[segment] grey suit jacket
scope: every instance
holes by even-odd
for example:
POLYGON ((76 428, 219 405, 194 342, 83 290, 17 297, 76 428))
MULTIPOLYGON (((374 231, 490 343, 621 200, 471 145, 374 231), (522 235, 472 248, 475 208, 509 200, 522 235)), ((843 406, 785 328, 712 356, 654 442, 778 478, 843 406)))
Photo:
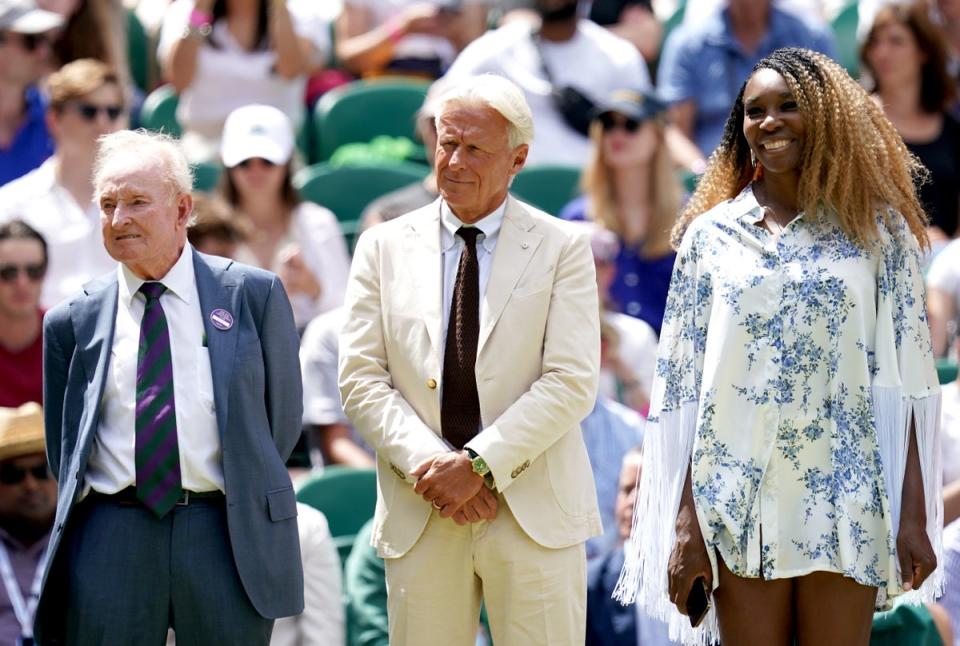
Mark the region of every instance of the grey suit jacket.
MULTIPOLYGON (((269 272, 193 251, 196 282, 211 363, 216 414, 221 444, 230 542, 241 582, 255 609, 267 619, 296 614, 303 610, 303 580, 297 528, 294 492, 284 464, 301 433, 302 393, 298 354, 299 341, 288 298, 278 278, 269 272), (212 326, 209 313, 220 307, 234 314, 235 324, 224 331, 212 326)), ((36 623, 39 643, 56 643, 61 634, 65 600, 62 539, 71 528, 71 514, 82 486, 99 419, 99 412, 110 362, 118 300, 117 276, 115 272, 85 285, 83 294, 47 312, 44 322, 44 384, 46 440, 49 463, 58 481, 58 505, 36 623)))

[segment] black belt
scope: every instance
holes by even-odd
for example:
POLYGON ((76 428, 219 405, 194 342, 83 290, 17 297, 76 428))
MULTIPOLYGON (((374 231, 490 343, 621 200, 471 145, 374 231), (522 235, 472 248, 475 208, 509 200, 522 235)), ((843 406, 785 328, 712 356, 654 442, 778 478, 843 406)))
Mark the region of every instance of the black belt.
MULTIPOLYGON (((130 486, 114 494, 107 494, 93 490, 86 497, 91 500, 107 501, 126 506, 143 505, 137 496, 135 486, 130 486)), ((199 492, 184 490, 176 502, 176 506, 186 506, 194 502, 222 503, 225 499, 224 493, 219 490, 199 492)))

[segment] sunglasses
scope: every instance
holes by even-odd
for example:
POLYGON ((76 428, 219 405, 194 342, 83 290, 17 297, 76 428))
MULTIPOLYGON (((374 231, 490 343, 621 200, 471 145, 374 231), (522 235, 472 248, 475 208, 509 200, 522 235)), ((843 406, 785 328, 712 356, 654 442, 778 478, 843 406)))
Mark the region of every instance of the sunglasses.
POLYGON ((106 114, 109 121, 114 122, 123 114, 124 110, 122 106, 110 105, 112 106, 100 106, 83 102, 72 104, 76 112, 87 122, 94 122, 101 113, 106 114))
MULTIPOLYGON (((38 49, 41 45, 52 46, 52 39, 46 34, 19 34, 15 34, 19 40, 21 48, 28 52, 33 52, 38 49)), ((9 39, 10 33, 0 34, 0 43, 6 42, 9 39)))
POLYGON ((46 464, 38 464, 25 469, 9 463, 7 464, 0 464, 0 483, 7 485, 16 485, 22 483, 25 479, 28 473, 37 481, 45 481, 50 479, 51 474, 46 464))
POLYGON ((13 282, 21 272, 25 273, 30 280, 37 281, 41 280, 45 276, 46 267, 45 263, 20 265, 8 264, 0 265, 0 279, 4 282, 13 282))
POLYGON ((277 165, 269 160, 263 158, 253 157, 244 160, 238 163, 235 167, 238 168, 247 169, 256 162, 263 165, 267 167, 273 167, 277 165))
POLYGON ((635 133, 641 124, 640 121, 621 115, 616 115, 612 113, 602 113, 599 117, 604 132, 608 132, 621 127, 628 133, 635 133))

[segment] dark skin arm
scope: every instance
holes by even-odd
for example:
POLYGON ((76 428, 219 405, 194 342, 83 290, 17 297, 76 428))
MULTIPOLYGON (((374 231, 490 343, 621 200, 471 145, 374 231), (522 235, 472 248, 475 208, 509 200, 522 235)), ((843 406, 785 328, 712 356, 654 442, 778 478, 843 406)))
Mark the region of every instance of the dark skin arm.
POLYGON ((676 538, 668 565, 669 595, 671 600, 682 614, 686 615, 687 599, 696 579, 702 576, 708 589, 712 589, 712 570, 696 512, 692 490, 691 470, 688 466, 676 522, 676 538))
POLYGON ((897 549, 903 584, 903 589, 907 591, 919 588, 936 567, 936 557, 925 528, 927 522, 921 469, 916 437, 913 422, 911 422, 906 470, 904 477, 900 519, 897 540, 897 549))

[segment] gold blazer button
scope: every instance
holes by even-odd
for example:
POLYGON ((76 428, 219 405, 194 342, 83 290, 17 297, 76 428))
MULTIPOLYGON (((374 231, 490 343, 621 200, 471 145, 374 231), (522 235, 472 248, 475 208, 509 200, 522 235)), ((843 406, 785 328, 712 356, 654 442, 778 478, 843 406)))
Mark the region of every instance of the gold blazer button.
POLYGON ((437 382, 435 379, 431 378, 426 381, 426 384, 428 388, 432 390, 437 388, 437 382))

